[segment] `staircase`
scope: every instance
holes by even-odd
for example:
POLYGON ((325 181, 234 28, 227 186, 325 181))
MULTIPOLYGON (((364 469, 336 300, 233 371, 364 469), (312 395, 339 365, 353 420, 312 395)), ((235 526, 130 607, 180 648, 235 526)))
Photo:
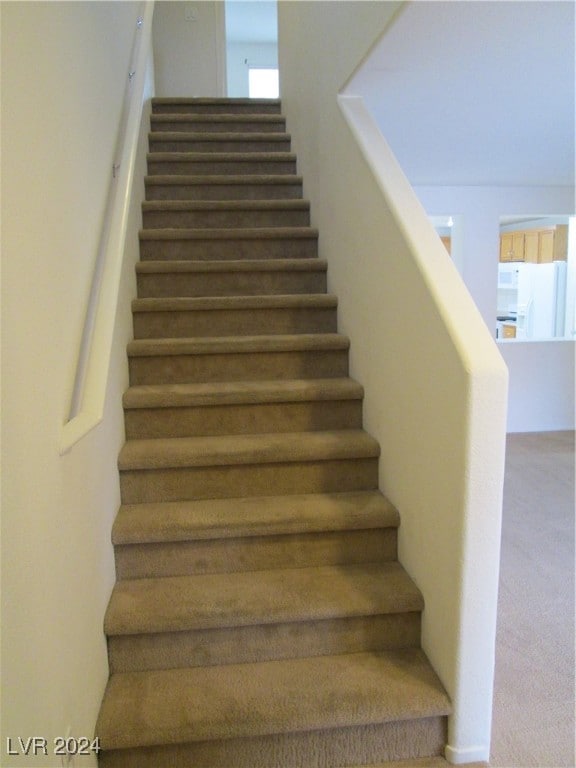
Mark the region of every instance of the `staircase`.
POLYGON ((378 490, 378 443, 362 429, 362 387, 348 377, 348 339, 337 333, 337 299, 326 292, 326 263, 317 257, 318 232, 310 226, 310 213, 277 100, 154 99, 136 300, 133 305, 135 339, 129 345, 130 387, 125 395, 126 442, 119 457, 122 504, 113 528, 117 578, 105 619, 111 673, 97 724, 101 768, 306 768, 366 765, 442 755, 450 702, 419 646, 422 597, 396 559, 398 513, 378 490))

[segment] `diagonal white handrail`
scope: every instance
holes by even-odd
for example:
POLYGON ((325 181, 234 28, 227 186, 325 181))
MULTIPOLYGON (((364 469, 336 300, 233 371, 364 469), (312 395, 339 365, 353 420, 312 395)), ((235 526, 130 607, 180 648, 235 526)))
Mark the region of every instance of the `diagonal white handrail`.
POLYGON ((65 453, 102 420, 109 369, 120 280, 143 102, 145 93, 147 63, 151 49, 151 35, 154 0, 147 0, 142 3, 136 27, 127 77, 126 91, 122 109, 116 150, 111 170, 111 180, 103 226, 95 265, 74 381, 72 398, 68 418, 63 427, 60 439, 60 454, 65 453))

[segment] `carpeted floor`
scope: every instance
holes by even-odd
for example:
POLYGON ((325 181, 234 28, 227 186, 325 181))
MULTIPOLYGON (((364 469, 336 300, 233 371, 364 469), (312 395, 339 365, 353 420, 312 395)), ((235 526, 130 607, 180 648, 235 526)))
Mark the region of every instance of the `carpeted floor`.
POLYGON ((508 437, 503 525, 491 766, 498 768, 556 768, 575 765, 574 748, 575 721, 574 708, 574 432, 539 434, 515 434, 508 437))

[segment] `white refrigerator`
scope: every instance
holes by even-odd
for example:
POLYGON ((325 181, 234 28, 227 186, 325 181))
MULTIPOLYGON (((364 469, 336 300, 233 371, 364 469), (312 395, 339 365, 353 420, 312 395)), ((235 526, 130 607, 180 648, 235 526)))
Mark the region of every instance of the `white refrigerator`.
POLYGON ((517 304, 516 308, 517 322, 516 337, 530 339, 564 336, 565 314, 566 280, 567 264, 561 260, 545 264, 521 263, 517 265, 517 304))

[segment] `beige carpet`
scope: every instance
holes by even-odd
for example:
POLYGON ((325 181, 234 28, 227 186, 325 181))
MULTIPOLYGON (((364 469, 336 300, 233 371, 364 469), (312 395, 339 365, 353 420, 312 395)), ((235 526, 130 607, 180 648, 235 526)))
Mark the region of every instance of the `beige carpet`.
POLYGON ((450 701, 418 645, 422 596, 396 560, 397 517, 378 490, 378 443, 362 430, 362 387, 348 379, 348 338, 337 332, 337 298, 326 292, 326 267, 318 259, 318 238, 284 129, 268 136, 268 116, 281 108, 276 101, 201 99, 154 99, 152 112, 164 114, 163 131, 151 131, 137 296, 132 303, 135 339, 128 344, 130 387, 124 399, 127 439, 119 458, 122 505, 113 530, 117 579, 105 618, 111 673, 95 729, 101 741, 100 768, 231 768, 335 766, 440 754, 445 743, 450 701), (376 504, 380 510, 377 522, 364 515, 376 504), (246 119, 255 130, 245 135, 246 119))
POLYGON ((511 434, 508 439, 504 505, 495 687, 491 766, 509 768, 574 766, 574 433, 511 434))

